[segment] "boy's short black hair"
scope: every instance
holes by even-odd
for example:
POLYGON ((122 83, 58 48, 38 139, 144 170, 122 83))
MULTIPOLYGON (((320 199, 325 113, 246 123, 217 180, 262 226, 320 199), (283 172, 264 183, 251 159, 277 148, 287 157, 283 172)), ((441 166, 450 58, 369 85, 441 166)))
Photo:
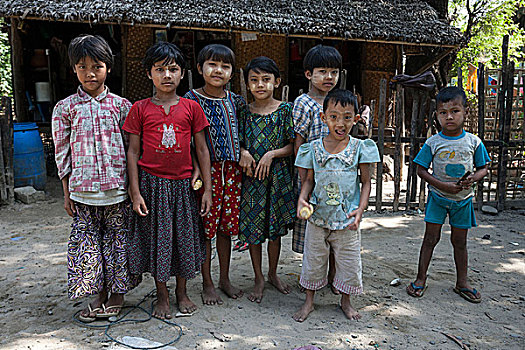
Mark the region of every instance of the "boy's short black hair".
POLYGON ((202 67, 205 61, 210 60, 216 61, 220 61, 231 64, 233 69, 235 62, 235 55, 233 51, 225 45, 219 44, 209 44, 202 49, 199 53, 197 59, 197 63, 202 67))
POLYGON ((467 98, 465 93, 464 90, 458 87, 454 86, 450 86, 441 89, 436 97, 436 105, 440 103, 446 103, 451 101, 459 97, 461 98, 462 104, 465 107, 467 107, 467 98))
POLYGON ((105 39, 97 35, 96 36, 84 34, 73 39, 70 43, 68 49, 68 54, 70 63, 73 68, 81 60, 86 57, 90 57, 95 61, 105 63, 107 68, 110 69, 113 65, 113 56, 111 48, 105 39))
POLYGON ((264 56, 259 56, 249 61, 244 70, 244 75, 246 83, 248 80, 248 75, 250 70, 256 73, 260 73, 262 72, 266 73, 273 74, 276 79, 280 77, 280 73, 277 65, 274 60, 264 56))
POLYGON ((162 41, 154 44, 146 51, 145 56, 142 61, 142 63, 147 72, 149 73, 156 62, 163 61, 162 65, 167 65, 175 63, 183 70, 186 68, 186 61, 183 54, 179 48, 175 44, 168 42, 162 41))
POLYGON ((332 102, 335 106, 339 103, 343 108, 350 104, 354 107, 355 113, 357 116, 358 112, 358 107, 359 109, 357 98, 351 91, 342 89, 334 89, 328 93, 324 100, 323 105, 323 112, 327 112, 326 111, 330 102, 332 102))
POLYGON ((310 49, 306 54, 304 58, 303 64, 304 72, 308 71, 312 72, 316 68, 322 67, 342 69, 342 57, 336 48, 319 44, 310 49))

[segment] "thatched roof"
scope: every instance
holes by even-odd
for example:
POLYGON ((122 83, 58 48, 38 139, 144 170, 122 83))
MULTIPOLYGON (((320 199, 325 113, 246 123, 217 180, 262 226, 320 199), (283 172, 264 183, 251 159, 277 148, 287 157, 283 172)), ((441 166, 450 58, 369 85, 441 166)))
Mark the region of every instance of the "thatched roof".
POLYGON ((49 20, 55 20, 124 23, 194 28, 219 29, 327 37, 338 37, 347 39, 396 41, 409 43, 447 45, 456 45, 463 39, 458 30, 439 20, 435 10, 424 1, 398 0, 369 0, 365 1, 337 0, 286 0, 282 1, 266 0, 123 0, 119 1, 101 0, 0 0, 0 16, 38 18, 49 20))

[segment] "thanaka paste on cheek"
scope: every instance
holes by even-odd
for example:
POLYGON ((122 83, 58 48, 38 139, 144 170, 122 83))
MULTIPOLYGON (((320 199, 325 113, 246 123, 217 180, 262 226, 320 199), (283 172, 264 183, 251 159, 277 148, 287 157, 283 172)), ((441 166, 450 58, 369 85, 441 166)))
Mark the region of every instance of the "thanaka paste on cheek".
POLYGON ((203 73, 205 76, 210 77, 212 75, 213 69, 212 67, 208 66, 206 66, 203 72, 203 73))

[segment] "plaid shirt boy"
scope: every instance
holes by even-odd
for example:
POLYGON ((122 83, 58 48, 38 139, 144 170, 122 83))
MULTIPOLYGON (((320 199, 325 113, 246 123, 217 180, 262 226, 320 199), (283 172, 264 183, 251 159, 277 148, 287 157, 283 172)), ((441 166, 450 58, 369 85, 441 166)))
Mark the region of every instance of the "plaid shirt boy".
POLYGON ((322 111, 322 106, 310 96, 306 94, 303 94, 296 98, 292 112, 294 123, 294 131, 305 139, 305 142, 310 142, 328 135, 329 131, 327 126, 321 119, 320 114, 322 111))
POLYGON ((85 92, 79 87, 76 93, 57 103, 54 109, 52 119, 52 129, 55 146, 55 157, 60 180, 69 174, 69 192, 83 191, 96 192, 119 188, 124 189, 126 184, 126 161, 125 140, 121 128, 131 107, 131 103, 126 99, 110 93, 107 87, 101 94, 94 98, 85 92))

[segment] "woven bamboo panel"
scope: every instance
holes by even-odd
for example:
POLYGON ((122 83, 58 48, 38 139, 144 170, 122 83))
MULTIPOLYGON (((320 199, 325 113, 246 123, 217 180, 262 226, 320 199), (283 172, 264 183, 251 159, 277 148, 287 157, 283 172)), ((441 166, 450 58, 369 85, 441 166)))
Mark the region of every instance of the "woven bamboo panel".
POLYGON ((154 38, 154 33, 152 28, 146 27, 127 27, 127 40, 126 63, 126 97, 132 102, 152 96, 152 85, 151 81, 147 76, 142 66, 141 61, 144 56, 147 49, 153 44, 154 38))
MULTIPOLYGON (((233 41, 233 47, 236 57, 236 71, 233 80, 233 91, 239 93, 240 93, 240 85, 239 68, 244 68, 249 61, 254 58, 260 56, 267 56, 275 61, 281 73, 282 85, 287 85, 288 59, 288 49, 286 37, 282 36, 263 35, 257 34, 256 35, 257 40, 242 40, 247 38, 240 33, 235 33, 233 41)), ((280 98, 281 94, 281 87, 280 87, 275 94, 276 98, 280 98)))
POLYGON ((362 61, 365 69, 368 70, 380 70, 387 71, 396 69, 397 54, 396 45, 377 43, 365 43, 364 46, 362 61))
MULTIPOLYGON (((387 99, 386 104, 387 110, 392 96, 389 86, 388 88, 388 83, 395 73, 391 72, 364 70, 361 75, 362 87, 364 100, 364 104, 370 105, 370 100, 376 100, 376 108, 374 114, 374 126, 377 126, 378 114, 379 99, 380 93, 380 82, 383 78, 387 79, 387 99)), ((390 123, 388 112, 385 119, 386 126, 390 123)))

